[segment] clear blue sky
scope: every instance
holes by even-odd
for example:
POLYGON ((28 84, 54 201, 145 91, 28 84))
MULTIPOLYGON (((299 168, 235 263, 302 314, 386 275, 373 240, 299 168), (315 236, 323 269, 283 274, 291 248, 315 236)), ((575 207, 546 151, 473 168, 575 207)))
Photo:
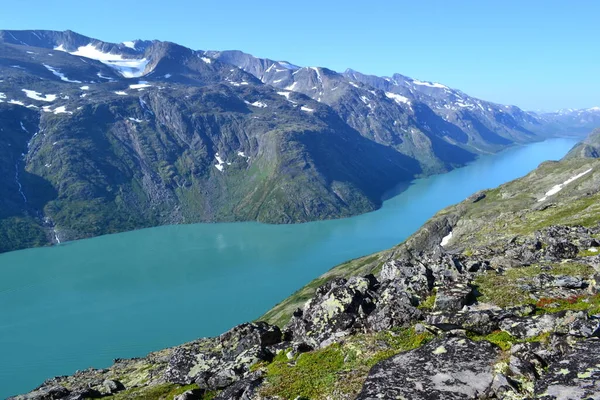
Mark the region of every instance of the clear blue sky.
POLYGON ((264 1, 234 0, 146 0, 142 1, 118 0, 89 1, 85 0, 11 0, 2 2, 0 29, 68 29, 107 41, 119 42, 138 38, 169 40, 195 49, 212 50, 239 49, 259 56, 288 61, 305 66, 325 66, 340 72, 349 67, 365 73, 388 75, 397 72, 419 79, 440 82, 484 99, 531 109, 585 108, 600 105, 600 1, 590 0, 563 1, 549 0, 445 0, 381 1, 293 0, 264 1))

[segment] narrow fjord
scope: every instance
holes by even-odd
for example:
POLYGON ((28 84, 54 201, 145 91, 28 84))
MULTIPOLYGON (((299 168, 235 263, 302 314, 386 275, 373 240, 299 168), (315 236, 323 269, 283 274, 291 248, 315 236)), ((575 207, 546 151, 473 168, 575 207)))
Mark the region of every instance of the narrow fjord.
POLYGON ((495 155, 483 156, 465 167, 412 182, 396 191, 397 195, 388 199, 380 210, 349 218, 290 225, 268 225, 251 222, 164 226, 64 243, 55 247, 30 249, 1 254, 0 305, 0 353, 4 359, 0 366, 0 398, 29 390, 50 376, 70 374, 79 369, 108 366, 114 358, 142 356, 151 351, 205 336, 216 335, 243 321, 256 319, 275 304, 336 264, 388 248, 404 240, 440 209, 464 199, 478 190, 490 188, 524 175, 546 160, 559 159, 577 142, 576 138, 560 138, 511 148, 495 155))

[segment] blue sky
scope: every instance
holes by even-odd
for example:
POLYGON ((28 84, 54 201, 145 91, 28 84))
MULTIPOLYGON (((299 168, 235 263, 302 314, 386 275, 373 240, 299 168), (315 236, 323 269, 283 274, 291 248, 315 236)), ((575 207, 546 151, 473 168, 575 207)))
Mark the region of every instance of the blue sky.
POLYGON ((600 52, 598 46, 600 39, 600 2, 589 0, 567 1, 546 0, 494 1, 490 0, 350 1, 325 0, 264 1, 166 0, 123 1, 105 0, 98 2, 75 0, 14 0, 3 2, 0 17, 0 29, 68 29, 107 41, 119 42, 136 38, 170 40, 195 49, 211 50, 238 49, 263 57, 289 61, 304 66, 325 66, 341 72, 349 67, 365 73, 388 75, 396 72, 419 79, 440 82, 486 100, 515 105, 528 109, 586 108, 600 105, 600 52))

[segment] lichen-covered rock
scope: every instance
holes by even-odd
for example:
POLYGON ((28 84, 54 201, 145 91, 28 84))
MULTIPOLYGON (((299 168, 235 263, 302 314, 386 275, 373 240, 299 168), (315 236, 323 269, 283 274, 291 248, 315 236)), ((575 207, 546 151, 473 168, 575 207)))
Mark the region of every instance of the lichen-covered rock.
POLYGON ((107 393, 112 394, 116 393, 125 389, 125 386, 120 382, 116 380, 108 379, 103 382, 103 385, 107 393))
POLYGON ((407 261, 392 260, 387 262, 383 265, 380 276, 381 282, 390 281, 394 281, 398 287, 405 291, 420 295, 429 292, 433 286, 434 278, 431 270, 421 263, 414 264, 407 261))
POLYGON ((404 327, 422 318, 422 312, 416 308, 412 297, 397 284, 395 280, 387 283, 380 291, 375 300, 376 307, 369 315, 365 324, 368 330, 374 332, 390 329, 396 327, 404 327))
POLYGON ((420 348, 394 356, 375 365, 369 373, 362 390, 357 399, 363 400, 370 399, 409 399, 413 400, 450 399, 471 399, 481 397, 490 392, 494 377, 493 366, 499 355, 499 349, 488 342, 475 342, 465 338, 447 337, 435 340, 420 348))
POLYGON ((201 398, 200 396, 195 393, 191 390, 189 390, 187 391, 174 397, 173 400, 200 400, 201 398))
POLYGON ((377 282, 374 277, 369 277, 362 280, 353 280, 337 279, 318 288, 315 297, 305 303, 304 308, 296 311, 284 331, 291 333, 294 341, 303 342, 313 347, 320 347, 325 346, 335 340, 352 333, 359 329, 363 329, 364 321, 369 313, 375 308, 372 290, 377 282))
POLYGON ((238 325, 215 339, 204 339, 176 348, 173 352, 166 369, 164 375, 166 381, 179 384, 189 384, 195 382, 202 389, 218 389, 226 387, 243 378, 249 373, 250 366, 260 361, 271 361, 274 355, 268 348, 282 341, 282 331, 277 327, 261 322, 238 325))
POLYGON ((559 313, 528 317, 524 318, 520 317, 516 318, 507 318, 501 321, 500 325, 500 329, 519 339, 526 339, 535 337, 545 333, 557 332, 566 334, 577 320, 584 320, 588 317, 585 313, 581 312, 564 311, 559 313))
POLYGON ((546 248, 545 253, 546 259, 553 260, 558 260, 575 258, 578 253, 578 248, 574 244, 565 241, 552 244, 546 248))
POLYGON ((550 365, 547 373, 538 380, 535 385, 535 397, 544 400, 596 399, 600 398, 600 341, 596 339, 590 339, 577 344, 572 351, 563 356, 560 360, 555 362, 550 365))
POLYGON ((486 335, 500 329, 500 322, 505 319, 510 318, 516 318, 531 315, 536 309, 532 306, 527 307, 515 307, 507 309, 502 309, 498 307, 483 309, 478 309, 474 307, 468 307, 458 312, 433 312, 426 315, 424 319, 425 323, 433 326, 443 331, 448 331, 461 329, 481 335, 486 335))
POLYGON ((469 302, 473 300, 473 288, 466 282, 451 282, 438 289, 435 300, 434 307, 433 306, 434 311, 445 311, 447 312, 458 311, 469 302))
POLYGON ((250 374, 245 378, 236 382, 224 390, 215 397, 214 400, 250 400, 255 399, 259 389, 263 381, 263 373, 259 371, 250 374))
POLYGON ((53 385, 55 386, 45 387, 39 388, 27 394, 17 397, 21 400, 55 400, 64 399, 68 398, 71 392, 63 386, 59 385, 53 385))

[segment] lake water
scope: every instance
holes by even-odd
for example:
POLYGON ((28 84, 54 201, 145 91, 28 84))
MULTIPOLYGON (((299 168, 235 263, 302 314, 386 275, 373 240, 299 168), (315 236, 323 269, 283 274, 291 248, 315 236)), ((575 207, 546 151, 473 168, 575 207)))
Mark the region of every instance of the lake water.
POLYGON ((292 225, 266 225, 255 223, 202 224, 160 227, 66 243, 56 247, 25 250, 0 255, 0 398, 30 390, 49 377, 66 374, 89 367, 106 367, 117 357, 142 356, 151 351, 179 344, 199 337, 216 335, 239 323, 257 318, 278 302, 335 265, 350 259, 388 248, 402 241, 441 208, 462 200, 477 190, 493 187, 526 174, 544 160, 561 158, 575 143, 576 139, 561 138, 510 149, 496 155, 482 157, 470 165, 445 174, 415 181, 401 194, 386 201, 380 210, 351 218, 292 225))

